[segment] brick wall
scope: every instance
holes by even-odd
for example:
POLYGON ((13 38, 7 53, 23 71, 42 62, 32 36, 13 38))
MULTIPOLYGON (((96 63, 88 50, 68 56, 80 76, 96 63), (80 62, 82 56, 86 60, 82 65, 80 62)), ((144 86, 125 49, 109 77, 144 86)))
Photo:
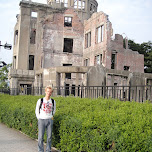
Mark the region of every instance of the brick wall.
POLYGON ((83 45, 83 29, 84 29, 83 25, 76 12, 71 8, 72 9, 68 9, 62 12, 58 12, 54 14, 53 18, 54 18, 52 22, 48 22, 45 24, 44 35, 44 60, 45 64, 44 65, 45 67, 43 68, 48 68, 54 66, 61 66, 64 64, 71 64, 74 66, 80 66, 82 65, 83 45), (64 52, 63 53, 64 45, 64 38, 73 39, 73 48, 72 53, 64 52), (64 19, 65 15, 67 17, 72 17, 72 27, 65 27, 64 24, 64 19), (52 63, 51 61, 52 59, 52 63))

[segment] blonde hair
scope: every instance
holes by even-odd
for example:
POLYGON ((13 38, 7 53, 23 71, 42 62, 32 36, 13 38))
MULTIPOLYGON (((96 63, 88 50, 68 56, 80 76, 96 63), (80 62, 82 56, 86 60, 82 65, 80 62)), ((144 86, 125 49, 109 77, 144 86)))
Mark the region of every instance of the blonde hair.
POLYGON ((46 86, 45 88, 45 92, 47 89, 51 89, 51 92, 53 92, 53 88, 50 86, 46 86))

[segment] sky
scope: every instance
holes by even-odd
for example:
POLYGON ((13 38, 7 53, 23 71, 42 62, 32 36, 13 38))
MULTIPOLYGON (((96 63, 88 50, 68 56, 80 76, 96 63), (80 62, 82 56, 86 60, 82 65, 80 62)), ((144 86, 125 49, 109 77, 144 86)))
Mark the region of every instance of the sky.
MULTIPOLYGON (((134 40, 135 43, 139 43, 140 44, 144 42, 152 41, 152 0, 97 0, 98 4, 98 12, 102 11, 108 15, 113 28, 113 34, 120 34, 124 37, 126 37, 131 40, 134 40)), ((13 45, 14 31, 14 27, 16 23, 16 15, 19 14, 19 4, 20 0, 0 0, 0 16, 1 20, 0 27, 0 39, 2 46, 6 43, 13 45)), ((2 47, 1 46, 0 53, 0 61, 5 61, 7 64, 12 63, 13 53, 13 47, 11 50, 7 50, 2 47)), ((46 3, 47 0, 32 0, 33 2, 46 3)))

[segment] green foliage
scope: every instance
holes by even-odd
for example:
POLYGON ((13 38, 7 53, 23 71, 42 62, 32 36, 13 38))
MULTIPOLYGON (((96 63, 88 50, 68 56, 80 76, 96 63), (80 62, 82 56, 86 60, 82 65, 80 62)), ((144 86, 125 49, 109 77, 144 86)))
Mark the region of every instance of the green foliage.
POLYGON ((141 54, 144 54, 144 52, 142 52, 140 44, 136 43, 132 40, 128 40, 128 42, 129 48, 133 50, 133 51, 137 51, 141 54))
POLYGON ((152 148, 152 143, 150 146, 151 133, 152 125, 151 120, 152 108, 151 104, 145 103, 146 104, 141 104, 133 102, 126 102, 124 103, 119 101, 100 98, 96 100, 86 99, 70 98, 71 102, 64 98, 65 102, 64 107, 59 107, 57 115, 61 115, 65 118, 60 120, 60 141, 56 146, 63 151, 85 151, 89 152, 98 151, 130 151, 145 151, 150 149, 148 148, 152 148), (146 147, 145 143, 149 143, 146 147))
MULTIPOLYGON (((122 102, 117 100, 100 98, 96 99, 84 99, 72 97, 54 97, 55 101, 56 99, 57 107, 56 112, 54 120, 53 137, 53 146, 54 146, 62 151, 73 152, 80 152, 84 151, 89 152, 102 152, 106 151, 121 152, 139 151, 143 152, 148 151, 152 151, 152 142, 151 144, 152 136, 152 104, 147 102, 143 103, 129 102, 122 102)), ((0 121, 5 123, 9 126, 18 129, 34 138, 37 138, 37 121, 35 115, 35 110, 36 102, 41 97, 35 96, 18 96, 0 95, 0 121)))
POLYGON ((145 70, 146 73, 152 73, 152 42, 147 42, 149 43, 142 43, 141 46, 145 52, 146 52, 144 56, 145 70))
POLYGON ((11 64, 7 64, 7 65, 2 67, 1 69, 0 67, 0 88, 8 88, 8 75, 9 69, 11 66, 11 64))

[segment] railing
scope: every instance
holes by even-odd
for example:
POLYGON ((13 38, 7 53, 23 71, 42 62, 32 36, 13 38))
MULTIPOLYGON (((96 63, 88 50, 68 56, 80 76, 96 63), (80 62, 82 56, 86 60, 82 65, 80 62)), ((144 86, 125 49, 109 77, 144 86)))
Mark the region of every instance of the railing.
MULTIPOLYGON (((152 101, 152 86, 148 85, 144 85, 146 86, 67 86, 53 87, 54 89, 52 96, 60 96, 58 95, 65 96, 70 96, 68 95, 77 96, 83 98, 97 98, 101 96, 105 98, 113 98, 118 99, 122 101, 132 101, 143 102, 147 100, 152 101)), ((25 88, 12 88, 9 90, 4 89, 0 89, 0 93, 7 93, 13 95, 36 95, 44 95, 45 93, 45 89, 41 87, 42 88, 31 88, 27 87, 25 88)))

